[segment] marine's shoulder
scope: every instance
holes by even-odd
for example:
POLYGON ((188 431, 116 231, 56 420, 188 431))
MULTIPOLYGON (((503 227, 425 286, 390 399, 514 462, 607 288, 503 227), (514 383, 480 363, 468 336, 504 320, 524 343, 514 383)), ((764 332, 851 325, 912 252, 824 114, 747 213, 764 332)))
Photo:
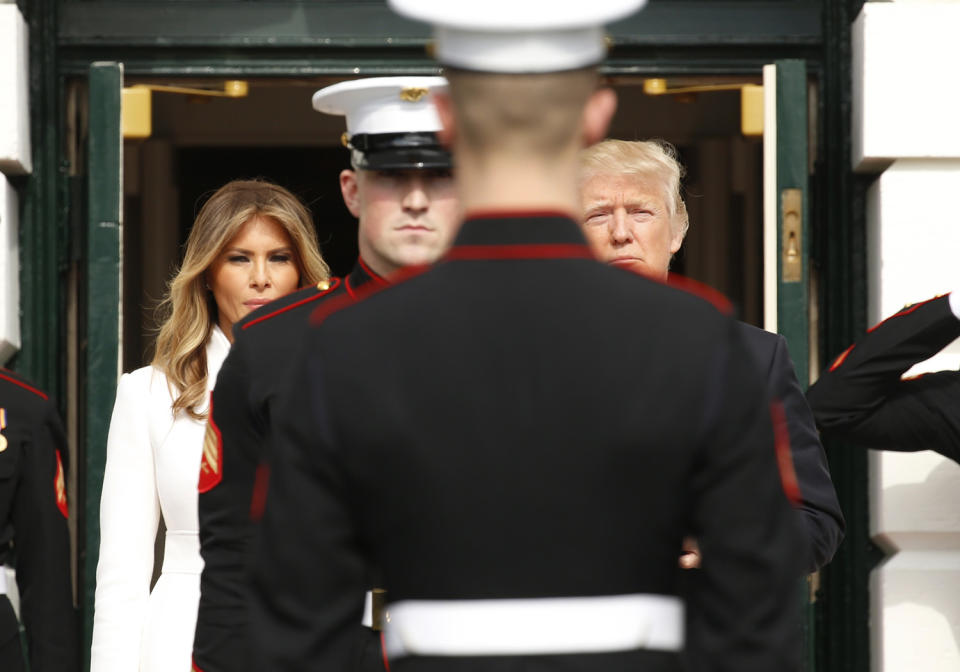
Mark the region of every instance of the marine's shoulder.
POLYGON ((345 283, 339 278, 332 279, 306 287, 278 299, 247 315, 234 326, 234 337, 238 338, 251 334, 263 333, 268 326, 277 325, 291 319, 302 319, 306 323, 306 317, 322 302, 328 299, 345 293, 345 283))
POLYGON ((742 321, 736 321, 736 327, 740 335, 749 347, 753 347, 769 349, 775 349, 777 345, 783 338, 780 334, 774 333, 742 321))
POLYGON ((13 409, 41 417, 47 408, 52 407, 52 403, 48 395, 31 381, 18 373, 0 367, 0 407, 13 409))

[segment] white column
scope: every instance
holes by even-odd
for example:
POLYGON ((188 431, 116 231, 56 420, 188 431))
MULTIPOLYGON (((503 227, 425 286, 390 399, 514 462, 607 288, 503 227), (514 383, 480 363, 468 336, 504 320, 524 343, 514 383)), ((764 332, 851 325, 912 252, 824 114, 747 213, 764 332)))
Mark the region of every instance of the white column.
MULTIPOLYGON (((960 2, 867 2, 853 27, 853 161, 855 171, 880 174, 868 193, 867 209, 868 315, 873 323, 906 305, 960 287, 960 129, 960 74, 960 42, 955 35, 960 23, 960 2)), ((940 672, 960 670, 960 466, 932 452, 902 453, 876 451, 870 453, 870 535, 890 556, 871 575, 871 629, 874 672, 913 670, 940 672)), ((959 367, 960 349, 956 343, 908 373, 959 367)))
POLYGON ((20 347, 19 244, 19 213, 17 196, 6 179, 6 175, 19 175, 31 172, 29 111, 28 102, 29 82, 27 28, 22 16, 15 4, 0 4, 0 365, 4 364, 20 347))

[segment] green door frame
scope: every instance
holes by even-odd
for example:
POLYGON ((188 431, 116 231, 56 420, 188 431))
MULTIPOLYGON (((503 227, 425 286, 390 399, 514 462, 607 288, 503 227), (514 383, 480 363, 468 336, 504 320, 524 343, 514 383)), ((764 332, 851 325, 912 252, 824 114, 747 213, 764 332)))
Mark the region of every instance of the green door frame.
MULTIPOLYGON (((80 234, 69 226, 83 206, 70 197, 63 141, 65 134, 63 95, 68 80, 87 78, 89 64, 97 60, 123 61, 129 77, 265 77, 437 72, 422 48, 430 41, 425 27, 391 17, 382 3, 324 2, 137 2, 118 0, 17 0, 31 31, 31 116, 35 172, 14 185, 24 197, 21 217, 23 348, 14 364, 64 401, 66 387, 64 298, 66 294, 65 271, 80 234)), ((819 348, 825 362, 865 328, 865 275, 862 256, 864 186, 854 179, 849 168, 850 25, 864 0, 818 0, 730 2, 723 0, 653 0, 643 14, 612 27, 613 48, 603 68, 607 75, 758 74, 762 65, 775 59, 796 58, 807 60, 810 77, 819 84, 817 152, 811 199, 811 260, 820 277, 821 326, 819 348)), ((868 659, 866 577, 871 561, 867 532, 865 457, 860 453, 829 446, 828 454, 848 523, 847 542, 824 575, 817 615, 818 671, 865 670, 868 659)), ((87 464, 102 464, 104 445, 88 443, 80 448, 87 464)), ((88 472, 89 500, 98 500, 99 486, 88 472)), ((92 404, 112 403, 113 392, 99 391, 92 404)), ((84 250, 80 269, 91 270, 84 250)))
POLYGON ((87 667, 92 635, 92 613, 99 553, 99 503, 106 457, 105 450, 113 403, 120 372, 121 355, 122 175, 121 95, 123 80, 122 65, 112 62, 94 62, 89 69, 89 120, 87 166, 86 289, 84 296, 86 333, 84 355, 85 404, 86 489, 84 537, 85 545, 82 566, 83 585, 82 602, 85 606, 83 638, 87 667))

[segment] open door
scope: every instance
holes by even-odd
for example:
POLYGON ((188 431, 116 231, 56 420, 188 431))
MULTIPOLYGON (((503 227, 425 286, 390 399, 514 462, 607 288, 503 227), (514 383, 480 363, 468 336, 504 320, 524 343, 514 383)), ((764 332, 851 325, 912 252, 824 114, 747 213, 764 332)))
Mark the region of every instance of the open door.
POLYGON ((89 66, 88 93, 89 105, 87 143, 87 214, 85 235, 86 261, 82 317, 84 347, 81 358, 84 430, 82 436, 85 453, 85 498, 80 600, 83 617, 85 669, 89 669, 89 663, 95 584, 99 545, 99 502, 105 463, 107 434, 121 366, 122 208, 122 151, 121 116, 122 64, 111 62, 96 62, 89 66))
MULTIPOLYGON (((767 330, 782 334, 787 341, 798 379, 805 388, 810 382, 810 296, 808 178, 808 112, 806 63, 801 60, 784 60, 765 66, 763 72, 764 94, 764 325, 767 330)), ((818 582, 818 575, 810 575, 800 584, 799 595, 802 604, 806 670, 813 670, 815 657, 814 626, 814 598, 818 582)))

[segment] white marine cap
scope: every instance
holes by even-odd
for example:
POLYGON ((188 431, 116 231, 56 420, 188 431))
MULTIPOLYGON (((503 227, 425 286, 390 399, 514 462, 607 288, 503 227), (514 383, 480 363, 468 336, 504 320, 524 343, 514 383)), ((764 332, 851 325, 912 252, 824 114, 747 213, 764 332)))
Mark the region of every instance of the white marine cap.
POLYGON ((360 79, 341 82, 315 92, 312 98, 313 109, 328 114, 345 116, 347 130, 343 143, 354 152, 354 164, 359 168, 382 169, 437 168, 450 166, 449 152, 440 146, 436 133, 441 127, 430 93, 447 89, 447 80, 442 77, 411 77, 400 76, 360 79))
POLYGON ((575 69, 599 63, 606 55, 604 25, 631 15, 646 4, 646 0, 484 0, 478 2, 461 2, 457 0, 388 0, 390 6, 399 14, 434 25, 434 53, 440 63, 462 69, 489 72, 514 73, 542 73, 575 69))

